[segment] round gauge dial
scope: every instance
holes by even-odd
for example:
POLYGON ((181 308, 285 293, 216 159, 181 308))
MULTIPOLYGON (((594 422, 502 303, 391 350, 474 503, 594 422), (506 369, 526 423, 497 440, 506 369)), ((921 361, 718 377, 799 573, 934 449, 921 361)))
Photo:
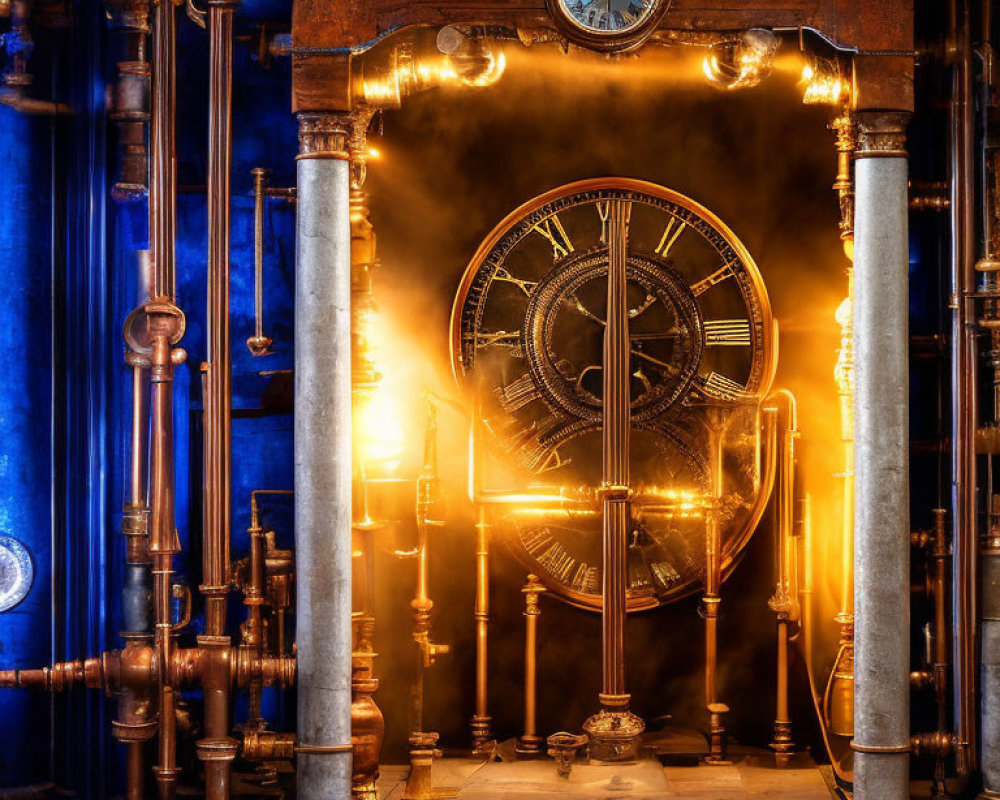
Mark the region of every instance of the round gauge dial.
POLYGON ((659 4, 655 0, 558 0, 562 9, 572 22, 584 30, 591 33, 621 34, 632 31, 641 26, 651 17, 659 4))
POLYGON ((773 320, 761 276, 745 248, 719 219, 692 200, 665 188, 632 179, 608 178, 569 184, 530 201, 503 220, 482 244, 465 273, 452 313, 452 356, 458 382, 476 395, 495 461, 504 464, 505 477, 548 497, 540 508, 522 491, 510 493, 519 500, 505 505, 502 533, 516 556, 558 594, 581 607, 600 608, 603 354, 612 201, 629 204, 626 262, 629 344, 632 514, 628 537, 629 608, 648 608, 695 591, 703 580, 705 514, 710 486, 707 418, 722 409, 733 418, 723 449, 723 563, 728 571, 759 518, 768 490, 760 444, 759 400, 769 389, 773 371, 773 320))
POLYGON ((16 539, 5 536, 0 536, 0 612, 10 610, 21 602, 29 592, 33 578, 33 564, 29 553, 25 546, 16 539))

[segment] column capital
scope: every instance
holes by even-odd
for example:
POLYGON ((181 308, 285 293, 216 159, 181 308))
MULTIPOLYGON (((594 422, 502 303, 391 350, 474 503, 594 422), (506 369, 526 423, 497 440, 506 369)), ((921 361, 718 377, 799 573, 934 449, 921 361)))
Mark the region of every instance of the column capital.
POLYGON ((903 112, 862 112, 857 115, 858 121, 858 143, 854 158, 869 158, 873 157, 892 158, 906 158, 905 141, 906 128, 911 114, 903 112))
POLYGON ((352 116, 348 114, 326 113, 298 113, 299 127, 299 153, 296 159, 333 159, 350 160, 349 146, 353 131, 352 116))

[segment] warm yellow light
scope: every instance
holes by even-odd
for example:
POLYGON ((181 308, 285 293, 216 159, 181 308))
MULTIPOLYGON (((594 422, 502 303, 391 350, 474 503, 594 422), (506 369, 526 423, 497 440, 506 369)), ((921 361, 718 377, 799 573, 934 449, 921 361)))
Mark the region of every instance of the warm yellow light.
POLYGON ((404 435, 401 420, 401 410, 398 405, 398 397, 383 383, 376 388, 373 393, 362 401, 355 417, 355 436, 360 448, 360 454, 366 465, 378 465, 382 471, 393 471, 398 468, 404 448, 404 435))
POLYGON ((381 154, 379 150, 371 146, 368 150, 367 157, 371 160, 376 160, 380 158, 381 154))
POLYGON ((817 60, 812 62, 806 62, 802 67, 800 83, 804 85, 803 94, 803 103, 808 104, 817 104, 840 105, 845 101, 848 90, 847 83, 840 77, 837 63, 823 60, 817 60))
POLYGON ((843 248, 845 254, 852 264, 854 263, 854 241, 853 237, 848 237, 843 240, 843 248))

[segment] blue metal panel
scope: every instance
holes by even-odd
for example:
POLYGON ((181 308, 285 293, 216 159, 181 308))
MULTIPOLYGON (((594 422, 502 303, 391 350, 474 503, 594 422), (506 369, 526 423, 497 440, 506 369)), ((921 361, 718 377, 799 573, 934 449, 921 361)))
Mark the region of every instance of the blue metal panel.
MULTIPOLYGON (((0 661, 5 667, 22 668, 38 666, 50 661, 51 577, 50 506, 52 501, 50 463, 51 433, 51 256, 50 173, 51 121, 25 116, 0 105, 0 204, 0 349, 5 355, 0 392, 0 534, 14 536, 29 548, 36 575, 29 594, 21 604, 0 616, 0 661)), ((49 699, 43 695, 26 692, 2 692, 0 700, 0 787, 45 782, 49 775, 49 699)))

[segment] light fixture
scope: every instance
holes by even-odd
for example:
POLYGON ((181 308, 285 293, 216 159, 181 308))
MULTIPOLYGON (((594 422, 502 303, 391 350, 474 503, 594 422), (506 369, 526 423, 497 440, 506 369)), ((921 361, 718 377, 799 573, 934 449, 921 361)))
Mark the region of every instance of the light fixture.
POLYGON ((703 71, 709 81, 715 85, 728 90, 748 87, 756 85, 770 72, 779 43, 778 37, 771 31, 763 28, 752 28, 735 37, 711 46, 709 53, 703 61, 703 71))

